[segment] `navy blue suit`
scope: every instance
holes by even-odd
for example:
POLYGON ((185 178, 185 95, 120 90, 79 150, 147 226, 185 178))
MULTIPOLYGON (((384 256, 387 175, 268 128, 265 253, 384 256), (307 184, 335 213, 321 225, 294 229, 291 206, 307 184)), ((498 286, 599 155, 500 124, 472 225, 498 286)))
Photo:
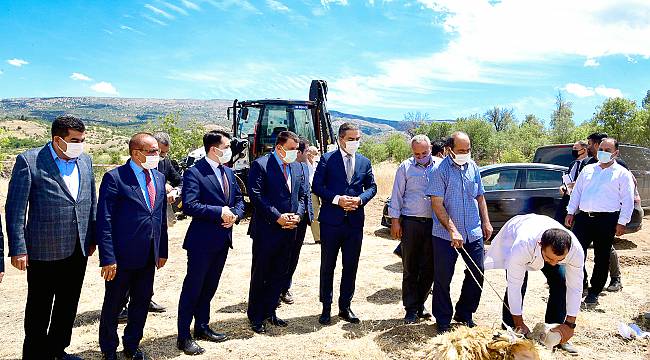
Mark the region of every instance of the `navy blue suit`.
POLYGON ((291 192, 288 187, 281 168, 273 154, 268 154, 255 160, 251 165, 248 181, 249 196, 254 207, 254 211, 249 228, 249 233, 253 241, 253 256, 248 308, 248 317, 252 324, 260 324, 266 319, 274 315, 282 289, 285 285, 289 266, 291 244, 296 240, 296 229, 284 229, 276 222, 282 213, 295 213, 302 217, 306 216, 307 196, 303 183, 308 180, 300 163, 291 163, 289 167, 291 175, 291 192))
POLYGON ((123 341, 124 348, 133 351, 137 348, 141 339, 153 290, 155 266, 160 258, 168 258, 168 236, 167 231, 165 177, 156 170, 150 170, 156 190, 155 202, 151 210, 128 160, 127 164, 105 173, 100 187, 97 214, 97 243, 99 251, 100 267, 117 263, 117 272, 114 280, 105 282, 105 293, 100 322, 99 341, 102 352, 109 353, 115 352, 119 343, 117 332, 117 318, 127 290, 130 296, 128 324, 124 332, 123 341))
POLYGON ((323 155, 317 167, 312 186, 314 193, 322 199, 322 203, 318 220, 321 224, 321 256, 320 279, 320 300, 324 306, 331 306, 333 295, 333 277, 339 250, 341 250, 343 267, 338 306, 342 311, 350 306, 354 293, 356 276, 363 235, 364 216, 364 207, 376 194, 377 188, 372 171, 370 160, 359 154, 355 154, 354 174, 348 184, 345 168, 340 149, 323 155), (332 204, 336 195, 358 196, 361 200, 361 206, 353 211, 346 211, 338 205, 332 204))
POLYGON ((307 215, 303 217, 296 230, 296 237, 291 246, 290 252, 289 267, 287 275, 287 279, 284 288, 282 289, 282 293, 286 293, 290 289, 292 282, 292 278, 296 270, 299 260, 300 253, 306 233, 307 227, 311 225, 314 217, 311 196, 311 187, 309 183, 309 169, 306 163, 301 162, 302 170, 305 176, 306 181, 303 184, 307 195, 305 198, 307 215))
POLYGON ((227 256, 228 249, 232 247, 232 228, 223 228, 222 207, 227 206, 240 220, 244 215, 244 204, 242 194, 234 174, 230 168, 222 167, 228 180, 229 196, 224 195, 220 181, 208 161, 204 157, 184 173, 182 194, 183 212, 187 215, 193 217, 182 245, 188 256, 187 271, 179 301, 178 320, 178 340, 185 340, 190 338, 190 325, 194 317, 195 330, 209 324, 210 303, 217 289, 227 256))

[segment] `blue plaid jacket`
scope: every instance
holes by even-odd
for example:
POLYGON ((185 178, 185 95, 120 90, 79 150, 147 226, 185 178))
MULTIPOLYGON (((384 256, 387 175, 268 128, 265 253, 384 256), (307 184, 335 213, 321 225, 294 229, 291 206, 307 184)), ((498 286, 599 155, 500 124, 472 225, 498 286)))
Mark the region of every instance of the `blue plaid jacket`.
POLYGON ((27 254, 32 260, 51 261, 67 258, 73 254, 78 239, 84 255, 88 256, 89 247, 95 243, 96 191, 91 159, 87 154, 83 154, 76 160, 80 177, 79 191, 76 202, 70 193, 51 154, 49 147, 45 146, 27 151, 17 156, 9 185, 5 209, 7 233, 9 248, 9 256, 27 254))

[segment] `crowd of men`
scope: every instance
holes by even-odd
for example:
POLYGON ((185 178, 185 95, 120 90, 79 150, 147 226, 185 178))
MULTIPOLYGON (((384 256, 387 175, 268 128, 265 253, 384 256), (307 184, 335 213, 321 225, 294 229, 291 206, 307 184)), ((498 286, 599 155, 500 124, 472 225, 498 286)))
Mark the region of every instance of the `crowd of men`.
MULTIPOLYGON (((232 241, 232 230, 244 217, 244 199, 237 178, 228 165, 232 158, 230 134, 215 129, 202 137, 206 156, 184 172, 182 178, 167 156, 171 141, 165 133, 136 133, 129 141, 129 161, 105 174, 97 191, 91 158, 83 151, 87 128, 79 118, 63 115, 54 120, 48 145, 18 154, 10 182, 5 211, 11 265, 27 273, 28 292, 25 306, 23 359, 79 359, 64 350, 69 346, 88 259, 97 249, 105 290, 99 327, 99 343, 104 359, 117 359, 119 320, 128 322, 122 338, 123 354, 126 359, 146 359, 140 345, 148 312, 166 310, 152 301, 155 271, 165 266, 169 253, 167 226, 169 209, 180 193, 183 213, 192 218, 182 245, 187 255, 187 269, 178 303, 177 347, 187 355, 199 355, 206 351, 197 341, 222 342, 229 337, 210 328, 210 303, 216 293, 232 241)), ((541 270, 548 280, 549 294, 545 322, 555 324, 565 351, 576 352, 568 342, 573 335, 585 286, 584 304, 594 307, 611 271, 614 288, 621 289, 620 274, 610 270, 614 236, 623 235, 635 202, 634 177, 620 162, 617 140, 596 133, 573 147, 576 160, 571 166, 558 219, 533 214, 516 216, 505 224, 486 253, 484 243, 493 236, 478 165, 472 160, 470 136, 458 131, 445 140, 432 142, 422 134, 410 139, 412 157, 401 163, 396 173, 389 211, 393 237, 402 241, 397 250, 403 261, 402 295, 407 325, 434 316, 439 334, 450 330, 452 320, 468 327, 476 326, 473 319, 481 298, 485 269, 506 269, 507 285, 503 308, 503 325, 528 334, 521 310, 529 271, 541 270), (460 296, 454 308, 450 295, 450 286, 459 254, 466 268, 460 296), (589 288, 584 264, 587 247, 594 243, 595 263, 589 288), (424 304, 432 293, 431 313, 424 304)), ((334 275, 340 251, 343 265, 337 304, 339 318, 354 324, 361 322, 351 308, 363 238, 364 207, 378 193, 369 159, 358 153, 362 133, 357 125, 345 122, 338 129, 338 149, 319 156, 318 148, 289 130, 278 133, 272 152, 252 161, 246 186, 254 210, 247 231, 252 240, 252 261, 247 314, 252 331, 265 334, 267 326, 289 326, 275 313, 280 303, 294 303, 290 289, 308 226, 321 249, 319 299, 323 306, 318 322, 324 326, 331 325, 334 275)), ((0 283, 5 269, 0 261, 0 283)))

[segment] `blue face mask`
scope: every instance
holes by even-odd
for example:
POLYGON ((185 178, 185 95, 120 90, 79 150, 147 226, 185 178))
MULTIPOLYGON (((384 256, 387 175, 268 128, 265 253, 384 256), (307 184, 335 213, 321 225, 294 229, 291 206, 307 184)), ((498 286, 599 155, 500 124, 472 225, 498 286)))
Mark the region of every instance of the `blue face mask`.
POLYGON ((612 157, 612 153, 611 153, 604 151, 599 150, 597 154, 598 161, 601 163, 605 164, 611 162, 613 158, 612 157))

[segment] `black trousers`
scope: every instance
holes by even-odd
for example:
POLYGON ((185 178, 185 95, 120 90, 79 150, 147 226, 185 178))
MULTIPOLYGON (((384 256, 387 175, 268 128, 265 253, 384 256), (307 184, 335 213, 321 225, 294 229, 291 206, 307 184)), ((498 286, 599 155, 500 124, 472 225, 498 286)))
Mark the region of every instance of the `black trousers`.
POLYGON ((432 219, 417 219, 406 217, 401 217, 402 239, 401 245, 402 251, 403 272, 402 291, 403 304, 407 312, 415 312, 422 309, 432 287, 434 274, 432 233, 432 219))
POLYGON ((306 219, 297 225, 295 241, 290 245, 289 267, 288 269, 286 282, 284 287, 281 292, 283 293, 287 292, 291 287, 292 283, 292 278, 297 268, 297 267, 302 246, 303 245, 306 232, 308 225, 306 219))
POLYGON ((342 224, 334 225, 321 223, 321 255, 320 278, 320 301, 325 306, 331 306, 333 298, 333 287, 334 273, 337 261, 338 254, 340 249, 342 256, 342 276, 340 286, 340 291, 338 303, 339 309, 344 309, 349 308, 354 295, 356 278, 363 237, 363 227, 351 227, 346 221, 342 224))
POLYGON ((219 252, 211 252, 192 250, 187 250, 187 272, 184 280, 179 302, 178 311, 178 340, 185 340, 191 338, 190 329, 192 318, 194 322, 195 329, 199 329, 203 326, 209 325, 210 317, 210 303, 216 292, 229 250, 228 246, 225 246, 223 250, 219 252))
POLYGON ((105 295, 101 313, 99 329, 99 342, 102 353, 112 353, 116 352, 119 342, 117 330, 118 326, 118 316, 122 308, 123 300, 127 291, 130 293, 129 314, 126 327, 124 331, 123 342, 124 349, 135 351, 138 347, 143 335, 143 330, 145 325, 152 293, 155 271, 153 256, 147 266, 139 269, 126 269, 118 267, 114 280, 105 282, 105 295))
MULTIPOLYGON (((594 267, 591 279, 591 286, 589 293, 595 295, 599 295, 606 283, 608 275, 610 259, 610 254, 615 235, 619 212, 607 213, 598 213, 592 217, 586 212, 581 212, 575 216, 573 231, 581 243, 586 259, 588 247, 593 243, 594 253, 594 267)), ((584 272, 585 284, 588 277, 585 267, 584 272)))
MULTIPOLYGON (((564 322, 566 317, 566 282, 564 270, 561 265, 552 266, 546 263, 541 270, 546 277, 549 288, 549 294, 545 316, 545 323, 550 324, 560 324, 564 322)), ((514 327, 514 322, 511 314, 507 307, 504 305, 502 309, 502 318, 504 323, 511 327, 514 327)), ((526 272, 521 290, 521 297, 523 302, 527 287, 528 272, 526 272)), ((505 304, 509 305, 507 288, 504 297, 505 304)))
POLYGON ((264 234, 267 236, 253 239, 252 264, 247 314, 250 322, 257 325, 275 314, 281 292, 286 283, 286 279, 289 266, 290 248, 296 236, 296 230, 277 230, 270 234, 264 234))
POLYGON ((87 264, 87 258, 83 254, 78 242, 74 252, 70 257, 61 260, 51 261, 42 261, 29 259, 29 265, 27 271, 28 290, 24 321, 25 337, 23 347, 23 359, 50 359, 63 353, 66 347, 70 345, 72 331, 87 264))

